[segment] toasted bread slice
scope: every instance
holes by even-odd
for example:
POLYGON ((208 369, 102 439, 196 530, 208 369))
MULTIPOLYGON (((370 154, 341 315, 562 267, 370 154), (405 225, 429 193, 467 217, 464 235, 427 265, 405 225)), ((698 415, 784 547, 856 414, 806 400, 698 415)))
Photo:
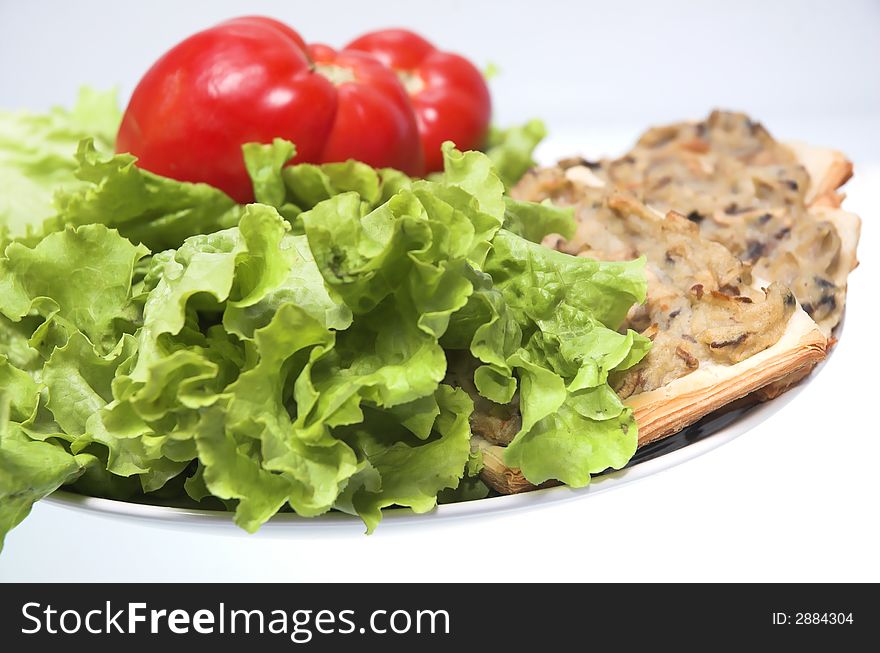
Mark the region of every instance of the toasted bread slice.
MULTIPOLYGON (((774 345, 734 365, 708 365, 656 389, 631 396, 624 402, 633 408, 639 430, 638 443, 640 447, 673 434, 724 406, 748 396, 756 402, 774 398, 807 376, 814 366, 825 357, 833 324, 816 324, 798 304, 782 336, 774 345)), ((833 224, 841 239, 840 269, 845 275, 857 266, 856 250, 861 224, 858 217, 839 208, 843 195, 836 191, 852 176, 852 164, 840 152, 793 143, 787 144, 807 170, 812 182, 807 199, 811 212, 833 224)), ((504 464, 504 448, 475 435, 471 446, 482 451, 484 466, 480 476, 491 487, 505 495, 537 489, 519 471, 504 464)), ((540 487, 556 484, 549 481, 540 487)), ((593 183, 602 181, 594 176, 593 183)))
POLYGON ((792 375, 802 374, 825 357, 827 339, 817 326, 799 306, 788 323, 782 337, 772 346, 735 365, 704 365, 699 369, 658 389, 632 396, 625 403, 633 408, 639 431, 639 446, 644 445, 677 432, 723 406, 745 396, 758 389, 792 375))
MULTIPOLYGON (((845 196, 837 190, 851 178, 853 171, 853 164, 840 151, 812 146, 801 142, 787 142, 787 146, 794 152, 799 161, 807 170, 812 183, 807 196, 810 212, 820 219, 829 221, 833 224, 841 240, 840 260, 838 266, 840 272, 838 281, 845 286, 847 275, 858 266, 857 247, 860 238, 861 220, 857 215, 838 208, 845 196)), ((758 390, 751 396, 754 401, 764 401, 773 399, 795 385, 810 373, 811 367, 804 368, 758 390)), ((837 318, 830 320, 819 320, 818 325, 828 339, 828 350, 836 342, 831 332, 837 324, 837 318)))

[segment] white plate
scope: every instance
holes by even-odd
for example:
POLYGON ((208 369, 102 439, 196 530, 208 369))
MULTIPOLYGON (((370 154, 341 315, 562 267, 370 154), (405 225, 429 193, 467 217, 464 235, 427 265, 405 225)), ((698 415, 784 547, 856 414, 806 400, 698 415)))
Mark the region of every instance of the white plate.
MULTIPOLYGON (((728 442, 760 424, 792 401, 821 370, 827 361, 827 356, 808 377, 779 397, 748 409, 737 419, 716 431, 678 449, 610 473, 595 477, 588 487, 577 489, 561 486, 513 495, 500 496, 439 506, 429 513, 417 514, 408 509, 384 509, 381 529, 387 529, 393 525, 408 526, 537 508, 544 505, 584 498, 637 481, 695 458, 728 442)), ((148 505, 86 496, 60 490, 43 500, 56 505, 111 517, 135 519, 187 530, 219 529, 228 533, 248 534, 235 525, 230 512, 148 505)), ((335 512, 312 518, 303 518, 291 513, 279 513, 261 527, 259 532, 283 537, 286 533, 296 537, 337 532, 363 531, 363 524, 359 518, 335 512)), ((549 163, 572 151, 569 142, 592 142, 581 133, 574 132, 577 136, 560 136, 564 131, 539 146, 536 157, 540 162, 549 163)), ((595 151, 619 151, 619 143, 633 141, 631 137, 624 139, 616 136, 607 147, 595 151)), ((845 313, 833 334, 839 338, 844 326, 845 313)), ((663 440, 652 445, 662 445, 663 440)))

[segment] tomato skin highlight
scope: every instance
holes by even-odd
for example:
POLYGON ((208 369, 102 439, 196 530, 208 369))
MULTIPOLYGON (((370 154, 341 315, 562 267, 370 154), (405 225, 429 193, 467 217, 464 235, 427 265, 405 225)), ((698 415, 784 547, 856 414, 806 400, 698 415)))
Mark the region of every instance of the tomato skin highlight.
POLYGON ((164 54, 145 74, 132 95, 117 136, 116 151, 133 153, 143 169, 179 180, 212 184, 242 203, 253 201, 253 190, 243 162, 241 145, 248 142, 270 143, 276 136, 292 141, 298 148, 294 161, 318 163, 364 157, 369 165, 397 167, 412 175, 423 174, 421 146, 415 119, 404 90, 394 74, 369 57, 352 53, 334 58, 333 63, 339 69, 349 69, 354 80, 337 85, 318 71, 301 36, 291 28, 272 19, 251 16, 230 20, 189 37, 164 54))
POLYGON ((459 55, 442 51, 416 33, 401 29, 388 29, 365 34, 348 44, 344 49, 369 53, 397 72, 405 82, 418 123, 424 153, 426 172, 443 170, 441 146, 445 140, 452 140, 459 149, 480 149, 484 145, 491 117, 491 100, 487 83, 482 73, 469 61, 459 55))

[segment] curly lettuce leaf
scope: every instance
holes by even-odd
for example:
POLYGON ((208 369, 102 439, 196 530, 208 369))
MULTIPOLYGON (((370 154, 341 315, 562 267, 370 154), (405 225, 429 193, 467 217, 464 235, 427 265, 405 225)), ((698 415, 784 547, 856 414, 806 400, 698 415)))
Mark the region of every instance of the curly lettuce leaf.
POLYGON ((13 321, 9 319, 0 311, 0 351, 12 365, 33 375, 38 374, 43 362, 39 352, 31 345, 29 341, 37 325, 41 322, 41 318, 33 316, 13 321))
MULTIPOLYGON (((113 400, 100 414, 100 422, 92 424, 91 440, 107 445, 110 451, 109 469, 119 475, 141 474, 145 490, 157 489, 198 455, 199 410, 225 401, 232 389, 257 372, 245 370, 254 352, 244 342, 253 339, 265 314, 281 315, 281 307, 272 305, 272 311, 260 305, 286 284, 295 283, 305 266, 290 240, 289 226, 272 207, 254 204, 245 209, 238 227, 207 235, 191 237, 177 250, 155 257, 148 277, 157 279, 145 296, 142 325, 136 336, 138 353, 133 363, 117 373, 113 386, 113 400), (222 325, 224 310, 231 311, 238 330, 229 331, 222 325), (220 322, 205 329, 200 323, 206 320, 220 322), (135 449, 146 441, 148 446, 135 449)), ((323 318, 334 314, 323 285, 310 286, 317 296, 301 303, 311 308, 323 318)), ((305 297, 309 289, 299 287, 290 297, 305 297)))
MULTIPOLYGON (((243 448, 259 437, 259 457, 263 471, 283 480, 286 494, 285 498, 300 515, 313 516, 329 510, 348 478, 356 471, 355 454, 345 443, 333 437, 328 430, 306 432, 296 427, 286 401, 291 382, 301 374, 311 352, 322 353, 333 348, 335 335, 306 312, 291 303, 280 307, 270 324, 255 332, 255 346, 260 358, 254 367, 246 371, 226 390, 231 398, 227 411, 227 433, 235 434, 243 448)), ((244 523, 258 524, 255 517, 247 517, 248 497, 244 495, 236 516, 244 523)), ((220 471, 206 463, 205 479, 209 490, 220 471)))
POLYGON ((53 200, 58 191, 71 192, 85 186, 84 182, 75 176, 77 162, 74 156, 78 143, 84 138, 92 138, 98 151, 107 154, 112 153, 116 134, 121 117, 114 91, 101 92, 83 87, 73 108, 68 110, 56 106, 44 115, 21 111, 0 113, 0 243, 3 230, 12 238, 33 236, 40 233, 42 222, 55 214, 53 200))
POLYGON ((141 243, 154 252, 178 246, 189 236, 214 232, 237 224, 241 208, 222 191, 206 184, 182 182, 151 173, 136 166, 137 158, 128 153, 106 157, 96 149, 91 138, 79 143, 76 153, 77 167, 73 174, 86 184, 72 190, 64 190, 56 197, 57 217, 45 225, 50 228, 66 225, 104 224, 118 230, 120 234, 135 243, 141 243))
POLYGON ((462 390, 440 385, 434 395, 439 411, 430 436, 423 440, 411 435, 385 413, 371 411, 365 414, 363 422, 347 430, 343 436, 361 455, 381 481, 381 484, 360 483, 350 494, 351 505, 364 521, 369 532, 373 531, 380 521, 382 508, 394 505, 410 507, 416 513, 426 512, 436 507, 438 494, 445 489, 457 489, 463 476, 470 454, 470 431, 468 420, 473 406, 471 401, 462 390))
POLYGON ((81 475, 85 466, 93 460, 90 456, 72 456, 61 444, 30 439, 21 429, 21 422, 31 418, 36 410, 39 399, 39 387, 30 374, 15 367, 4 355, 0 355, 0 551, 2 551, 5 535, 28 515, 33 504, 66 483, 71 482, 81 475))
MULTIPOLYGON (((477 201, 477 209, 492 218, 497 224, 496 230, 502 224, 505 207, 503 195, 504 189, 503 184, 489 158, 477 151, 462 152, 456 149, 452 143, 447 141, 442 146, 444 165, 444 171, 439 184, 461 188, 477 201)), ((494 230, 489 236, 494 235, 494 230)))
POLYGON ((139 332, 138 360, 131 376, 138 381, 144 381, 149 366, 167 354, 173 346, 165 335, 176 336, 184 330, 188 318, 187 307, 220 313, 226 301, 240 308, 257 303, 285 278, 290 265, 289 250, 281 250, 281 242, 289 227, 271 207, 250 204, 245 210, 239 226, 210 234, 194 236, 186 240, 179 249, 154 257, 152 274, 158 281, 146 297, 143 312, 143 326, 139 332))
POLYGON ((82 332, 75 331, 63 347, 56 347, 43 368, 42 381, 47 391, 46 407, 51 413, 56 423, 71 442, 86 433, 88 421, 112 400, 112 383, 120 364, 134 355, 135 342, 133 337, 125 335, 114 351, 103 357, 96 353, 91 343, 82 332))
POLYGON ((72 482, 82 474, 86 465, 93 459, 89 455, 73 456, 61 447, 52 443, 31 440, 7 428, 6 432, 0 435, 0 551, 2 551, 5 535, 28 515, 34 503, 50 494, 64 484, 72 482))
POLYGON ((294 157, 296 153, 296 148, 294 144, 283 139, 277 138, 271 144, 255 143, 248 143, 242 146, 242 153, 246 169, 251 179, 255 201, 260 203, 269 205, 277 208, 281 214, 290 219, 296 216, 302 210, 292 205, 288 206, 286 201, 287 191, 282 174, 283 169, 294 157))
POLYGON ((81 331, 95 347, 107 352, 115 346, 119 336, 118 320, 132 317, 132 282, 135 265, 149 252, 142 246, 135 246, 104 225, 87 225, 51 234, 32 248, 17 242, 9 245, 0 261, 0 312, 10 320, 18 321, 32 313, 37 313, 47 320, 41 329, 48 329, 51 322, 59 325, 69 332, 81 331))
MULTIPOLYGON (((237 501, 237 522, 251 530, 278 509, 281 493, 299 514, 314 515, 350 500, 372 528, 382 507, 354 497, 353 487, 394 489, 391 479, 408 489, 421 473, 415 464, 410 475, 373 460, 337 437, 336 431, 362 422, 366 413, 379 414, 407 438, 429 438, 435 423, 446 425, 441 406, 433 398, 446 371, 445 355, 438 342, 452 314, 466 303, 472 286, 463 273, 476 236, 470 216, 431 195, 426 184, 399 193, 383 206, 364 216, 361 195, 352 191, 332 196, 300 216, 314 265, 326 285, 311 294, 340 297, 353 312, 334 336, 327 328, 327 311, 306 312, 303 301, 275 304, 272 311, 258 310, 259 305, 293 298, 280 290, 277 277, 254 303, 231 300, 236 280, 252 269, 250 244, 216 248, 225 266, 197 284, 206 293, 210 281, 219 292, 211 292, 213 301, 225 302, 224 325, 236 325, 242 337, 252 339, 255 364, 224 390, 216 407, 224 406, 226 421, 222 434, 213 421, 196 430, 204 485, 216 496, 237 501), (248 454, 247 464, 241 456, 213 455, 231 448, 248 454), (239 328, 243 319, 250 317, 249 328, 239 328), (292 399, 284 395, 292 381, 292 399)), ((181 300, 168 301, 167 278, 185 279, 186 270, 164 277, 149 295, 145 308, 145 328, 152 323, 151 297, 154 293, 161 311, 175 316, 173 327, 162 326, 160 336, 179 332, 192 285, 181 300)), ((456 483, 446 477, 443 487, 456 485, 468 456, 467 412, 459 417, 457 452, 444 451, 456 483)), ((433 505, 440 487, 398 499, 419 508, 433 505)), ((448 185, 459 200, 479 214, 477 198, 464 198, 458 186, 448 185)), ((264 250, 278 254, 277 244, 264 250)), ((432 444, 419 455, 440 447, 432 444)), ((198 245, 192 238, 183 247, 198 245)), ((239 231, 245 233, 246 214, 239 231)))
POLYGON ((37 406, 39 395, 39 386, 30 374, 18 368, 4 355, 0 353, 0 399, 3 403, 2 407, 6 412, 6 418, 21 422, 30 418, 37 406))
POLYGON ((533 153, 538 144, 546 137, 547 131, 543 122, 534 118, 523 125, 503 129, 491 126, 487 140, 486 153, 507 189, 516 184, 529 169, 536 165, 533 159, 533 153))
POLYGON ((567 239, 573 238, 576 230, 573 207, 555 207, 548 198, 541 203, 518 201, 505 196, 505 207, 504 229, 532 242, 539 243, 548 235, 557 234, 567 239))
POLYGON ((507 358, 506 364, 516 370, 520 383, 521 429, 505 450, 505 463, 520 470, 531 483, 539 484, 552 478, 578 488, 589 483, 591 474, 625 465, 637 447, 637 428, 631 413, 607 384, 608 375, 616 369, 630 366, 646 354, 650 341, 631 330, 624 334, 615 331, 632 305, 645 300, 644 260, 621 263, 596 261, 555 252, 503 230, 496 237, 485 268, 523 332, 522 347, 507 358))
POLYGON ((225 499, 237 499, 235 522, 249 532, 254 532, 283 506, 287 500, 288 484, 284 479, 262 468, 254 450, 240 447, 235 438, 226 428, 224 411, 221 405, 217 405, 202 412, 196 437, 200 459, 204 467, 203 477, 205 487, 216 496, 225 499))
POLYGON ((502 229, 493 241, 492 255, 487 263, 486 270, 492 277, 495 285, 502 293, 521 324, 551 319, 561 307, 570 307, 582 314, 590 316, 610 329, 619 327, 631 306, 645 300, 647 287, 644 273, 645 259, 625 262, 607 262, 572 256, 536 244, 502 229))
POLYGON ((505 134, 506 145, 490 156, 444 145, 445 173, 422 181, 355 162, 289 165, 296 148, 282 140, 242 148, 258 203, 242 207, 209 186, 176 182, 140 170, 129 155, 105 156, 92 140, 81 141, 70 175, 79 185, 62 186, 55 218, 7 247, 0 262, 0 469, 9 469, 10 486, 0 485, 0 497, 22 497, 0 510, 0 534, 18 522, 34 500, 68 482, 82 492, 176 503, 210 500, 235 512, 236 523, 251 532, 286 506, 307 517, 335 509, 360 515, 372 531, 386 507, 397 505, 427 512, 441 499, 480 497, 488 490, 478 481, 479 456, 470 452, 472 402, 519 405, 523 427, 508 450, 508 463, 521 467, 529 480, 557 478, 578 486, 603 467, 624 464, 636 437, 630 413, 606 384, 608 374, 636 363, 648 348, 640 335, 613 331, 631 304, 645 294, 640 264, 600 264, 547 251, 534 243, 548 233, 571 233, 570 211, 509 200, 503 189, 530 154, 536 128, 505 134))
MULTIPOLYGON (((82 334, 74 333, 63 348, 57 348, 45 366, 43 374, 47 397, 45 414, 36 416, 21 427, 33 439, 55 438, 70 441, 70 451, 76 454, 86 452, 101 458, 103 468, 119 477, 138 476, 144 491, 157 490, 186 467, 192 454, 182 460, 174 461, 165 456, 162 447, 167 439, 177 437, 176 429, 168 422, 160 437, 150 433, 138 423, 127 423, 111 412, 116 403, 113 397, 113 384, 121 368, 125 369, 133 355, 135 340, 129 336, 124 336, 116 350, 105 356, 98 356, 82 334)), ((178 389, 173 384, 163 386, 170 395, 178 389)), ((93 472, 91 481, 95 482, 97 474, 93 472)))
POLYGON ((512 400, 517 388, 517 381, 508 360, 522 345, 522 328, 508 308, 503 296, 494 286, 490 275, 471 270, 474 290, 467 304, 453 316, 449 329, 444 336, 443 343, 450 350, 468 350, 475 359, 483 364, 476 367, 473 373, 474 386, 482 396, 498 404, 507 404, 512 400))
POLYGON ((253 339, 254 330, 267 325, 280 307, 286 304, 293 304, 301 308, 325 327, 339 330, 347 328, 352 323, 352 312, 331 288, 326 285, 316 264, 306 237, 287 232, 278 244, 278 259, 285 261, 286 276, 276 285, 266 291, 258 301, 252 296, 247 302, 228 302, 223 314, 223 324, 227 331, 243 340, 253 339))
POLYGON ((277 137, 271 144, 251 143, 243 145, 243 155, 247 171, 252 181, 256 201, 275 207, 282 216, 296 225, 296 217, 301 213, 312 209, 320 203, 341 194, 351 192, 357 193, 365 213, 387 201, 399 190, 410 186, 412 180, 402 172, 389 168, 375 169, 359 161, 351 160, 343 162, 319 164, 290 164, 296 153, 295 145, 277 137))

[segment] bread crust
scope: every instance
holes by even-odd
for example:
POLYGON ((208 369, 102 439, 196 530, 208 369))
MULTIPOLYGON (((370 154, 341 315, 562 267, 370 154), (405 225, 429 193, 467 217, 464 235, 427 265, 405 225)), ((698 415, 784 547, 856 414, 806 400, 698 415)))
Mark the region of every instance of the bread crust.
POLYGON ((840 207, 845 195, 837 190, 842 186, 853 176, 853 163, 842 153, 834 149, 816 147, 797 141, 784 143, 793 153, 800 163, 807 171, 811 180, 811 185, 806 196, 807 206, 827 207, 836 208, 840 207))
POLYGON ((625 403, 634 409, 635 418, 639 428, 639 447, 679 431, 725 405, 750 394, 754 391, 792 376, 801 378, 825 357, 827 341, 821 331, 800 307, 790 320, 783 335, 775 345, 739 363, 729 366, 705 366, 658 389, 632 396, 625 403))

